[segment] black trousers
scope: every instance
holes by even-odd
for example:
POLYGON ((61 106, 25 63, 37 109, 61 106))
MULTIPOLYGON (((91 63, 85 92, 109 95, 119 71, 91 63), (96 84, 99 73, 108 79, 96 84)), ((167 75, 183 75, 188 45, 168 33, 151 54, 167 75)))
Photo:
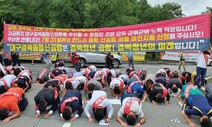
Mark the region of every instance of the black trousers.
POLYGON ((5 60, 4 58, 4 64, 5 66, 9 66, 12 65, 11 59, 10 61, 7 57, 5 60))
POLYGON ((20 66, 20 62, 18 58, 12 58, 13 62, 13 65, 11 66, 16 66, 14 65, 18 64, 18 66, 20 66))
POLYGON ((26 108, 28 104, 28 100, 26 99, 25 95, 22 95, 22 100, 20 101, 18 106, 19 106, 20 111, 24 111, 26 108))

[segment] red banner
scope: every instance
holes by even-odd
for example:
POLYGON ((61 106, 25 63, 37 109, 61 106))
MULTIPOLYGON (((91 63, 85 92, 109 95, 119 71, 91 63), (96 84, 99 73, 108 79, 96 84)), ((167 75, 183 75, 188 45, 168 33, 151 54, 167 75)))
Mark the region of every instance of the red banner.
MULTIPOLYGON (((201 15, 164 21, 144 24, 125 26, 107 28, 85 29, 73 29, 51 28, 38 27, 6 24, 4 24, 4 43, 23 44, 29 44, 27 43, 36 44, 66 44, 65 48, 73 44, 88 44, 92 46, 96 45, 95 46, 97 51, 100 44, 112 44, 110 51, 119 51, 118 48, 119 46, 125 47, 125 44, 130 44, 136 49, 135 51, 146 50, 152 51, 165 50, 200 50, 205 49, 209 46, 210 34, 210 13, 201 15)), ((124 49, 121 51, 133 51, 135 50, 131 49, 124 49)), ((9 49, 8 45, 4 46, 9 49)), ((72 49, 70 49, 63 51, 68 51, 72 49)))

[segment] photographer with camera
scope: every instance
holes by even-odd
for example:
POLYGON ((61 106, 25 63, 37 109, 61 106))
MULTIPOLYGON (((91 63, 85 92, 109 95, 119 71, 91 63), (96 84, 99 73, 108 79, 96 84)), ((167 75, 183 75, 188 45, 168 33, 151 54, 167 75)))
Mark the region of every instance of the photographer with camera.
POLYGON ((69 55, 70 59, 70 60, 75 68, 77 72, 80 72, 80 64, 78 60, 80 57, 80 55, 75 53, 74 51, 72 54, 73 55, 69 55))
POLYGON ((111 69, 113 66, 114 56, 110 53, 112 52, 108 52, 107 56, 105 58, 106 64, 105 62, 105 67, 111 69))

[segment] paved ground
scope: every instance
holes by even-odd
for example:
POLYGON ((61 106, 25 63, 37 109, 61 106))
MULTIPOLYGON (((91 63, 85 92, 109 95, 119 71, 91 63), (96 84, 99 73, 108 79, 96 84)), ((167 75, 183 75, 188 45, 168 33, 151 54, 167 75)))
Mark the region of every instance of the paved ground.
MULTIPOLYGON (((141 127, 188 127, 188 126, 185 120, 181 117, 180 113, 181 109, 176 98, 171 98, 170 104, 169 106, 161 105, 154 106, 148 101, 143 104, 143 110, 145 114, 146 119, 146 123, 141 127), (179 122, 172 122, 171 120, 177 118, 179 122)), ((48 119, 44 119, 43 117, 39 119, 35 119, 34 116, 35 115, 34 104, 33 98, 42 87, 43 86, 33 85, 32 89, 29 90, 26 94, 28 98, 29 102, 29 104, 26 110, 22 113, 21 117, 11 121, 7 124, 2 124, 4 123, 0 122, 0 127, 23 127, 21 126, 28 127, 63 127, 63 126, 65 122, 60 120, 58 113, 56 112, 48 119)), ((137 70, 141 68, 145 68, 147 69, 149 74, 154 74, 157 70, 161 68, 168 67, 172 70, 177 70, 177 65, 159 64, 135 64, 135 69, 137 70)), ((97 122, 91 124, 86 117, 84 113, 83 112, 82 116, 72 123, 71 127, 95 127, 99 126, 97 122)), ((23 66, 25 66, 31 70, 33 74, 34 80, 38 71, 42 70, 45 66, 45 65, 41 63, 37 63, 34 65, 29 64, 31 63, 24 63, 23 66)), ((116 123, 115 117, 120 107, 119 105, 113 105, 114 109, 114 114, 112 120, 108 126, 109 127, 119 127, 120 125, 117 121, 116 123)), ((191 72, 195 70, 195 65, 186 65, 187 71, 191 72)), ((208 67, 208 71, 207 76, 208 77, 212 76, 212 67, 208 67)), ((192 121, 195 121, 199 127, 199 118, 197 117, 192 117, 192 121)), ((125 71, 126 67, 127 69, 127 64, 123 64, 119 69, 125 71)), ((115 97, 112 97, 109 91, 110 90, 107 90, 109 99, 113 99, 115 97)), ((210 81, 209 84, 211 83, 210 81)))

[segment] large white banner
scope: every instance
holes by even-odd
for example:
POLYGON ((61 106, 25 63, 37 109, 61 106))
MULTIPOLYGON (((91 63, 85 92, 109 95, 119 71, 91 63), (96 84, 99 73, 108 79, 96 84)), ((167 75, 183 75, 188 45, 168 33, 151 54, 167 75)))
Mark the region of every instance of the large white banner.
MULTIPOLYGON (((174 60, 179 61, 180 59, 179 55, 180 51, 165 51, 167 52, 162 52, 161 55, 161 59, 164 60, 174 60)), ((197 61, 198 51, 183 51, 185 58, 186 61, 195 62, 197 61)))

